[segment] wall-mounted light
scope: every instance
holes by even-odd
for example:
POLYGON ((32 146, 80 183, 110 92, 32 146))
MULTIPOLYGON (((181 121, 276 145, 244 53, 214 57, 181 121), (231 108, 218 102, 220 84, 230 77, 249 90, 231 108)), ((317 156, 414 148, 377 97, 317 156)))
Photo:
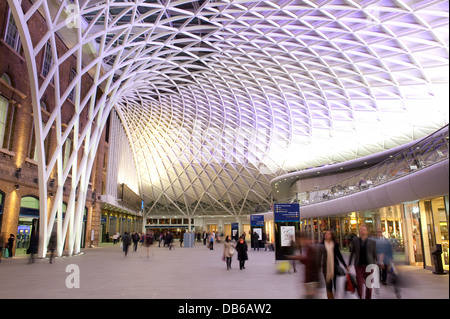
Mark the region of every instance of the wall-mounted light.
POLYGON ((15 189, 15 190, 19 190, 20 186, 17 184, 14 185, 15 189))

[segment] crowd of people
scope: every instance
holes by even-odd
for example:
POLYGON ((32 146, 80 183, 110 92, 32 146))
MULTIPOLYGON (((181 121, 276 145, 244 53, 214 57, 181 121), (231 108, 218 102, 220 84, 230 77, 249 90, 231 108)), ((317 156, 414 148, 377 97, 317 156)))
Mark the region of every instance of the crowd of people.
POLYGON ((304 286, 305 298, 316 298, 318 294, 318 289, 323 278, 326 288, 327 298, 334 299, 337 289, 337 277, 346 276, 344 291, 353 293, 355 290, 359 298, 371 299, 373 290, 381 285, 387 285, 388 274, 390 274, 396 296, 401 298, 397 272, 393 263, 393 251, 390 243, 379 230, 374 237, 369 236, 369 227, 363 223, 359 230, 359 236, 355 236, 350 243, 350 256, 347 264, 341 254, 339 244, 331 230, 325 232, 323 241, 319 243, 304 233, 296 233, 295 244, 300 252, 286 257, 291 260, 300 261, 304 266, 304 286))
MULTIPOLYGON (((392 244, 384 237, 381 229, 373 236, 369 236, 369 228, 364 224, 359 227, 359 236, 353 237, 350 243, 350 255, 347 263, 342 256, 339 243, 336 239, 333 231, 329 230, 324 233, 323 240, 319 243, 306 233, 297 232, 291 243, 291 254, 285 257, 293 263, 295 273, 295 263, 299 262, 304 265, 303 274, 304 293, 306 298, 316 298, 321 282, 325 282, 327 298, 334 299, 337 289, 337 277, 346 277, 344 291, 357 292, 359 298, 371 299, 374 287, 387 284, 388 278, 391 274, 391 280, 398 298, 400 298, 397 273, 394 268, 392 244)), ((135 253, 140 243, 147 248, 147 257, 150 257, 150 248, 156 240, 159 247, 166 247, 171 251, 174 247, 174 232, 164 231, 157 233, 147 228, 146 233, 126 232, 122 235, 118 233, 111 235, 107 234, 107 238, 113 241, 113 245, 120 244, 126 257, 131 246, 135 253)), ((227 235, 223 243, 223 253, 222 258, 227 270, 231 270, 233 257, 237 256, 240 270, 244 270, 246 262, 249 258, 246 234, 244 233, 237 239, 227 235)), ((215 243, 221 243, 222 233, 206 232, 194 234, 197 242, 202 242, 210 250, 214 250, 215 243)), ((38 236, 32 233, 29 247, 27 252, 30 256, 29 262, 33 264, 37 253, 38 241, 38 236)), ((3 258, 12 256, 12 249, 16 237, 12 234, 3 246, 3 258)), ((52 234, 49 241, 50 263, 52 262, 56 248, 56 234, 52 234)), ((249 235, 254 251, 260 247, 260 236, 256 233, 249 235)), ((183 244, 184 232, 182 233, 179 242, 181 248, 183 244)))

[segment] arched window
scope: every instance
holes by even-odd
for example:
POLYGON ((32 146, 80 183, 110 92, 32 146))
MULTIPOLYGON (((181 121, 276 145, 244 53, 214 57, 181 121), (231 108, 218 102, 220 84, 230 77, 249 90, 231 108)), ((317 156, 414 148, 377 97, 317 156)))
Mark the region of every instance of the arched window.
MULTIPOLYGON (((0 95, 0 148, 6 149, 12 151, 13 146, 13 142, 15 119, 15 107, 9 103, 9 99, 4 96, 0 95)), ((12 84, 10 76, 6 73, 3 73, 1 77, 1 81, 11 86, 12 84)))
POLYGON ((3 147, 4 142, 7 123, 8 108, 9 104, 7 99, 1 95, 0 96, 0 145, 3 147))
POLYGON ((18 225, 16 241, 16 254, 26 254, 26 250, 29 245, 30 236, 34 228, 36 231, 37 223, 39 216, 39 200, 37 197, 30 195, 21 198, 21 202, 20 208, 18 225))
POLYGON ((18 29, 12 14, 10 10, 9 10, 7 26, 4 38, 5 42, 13 49, 20 54, 21 50, 21 44, 18 29))
POLYGON ((0 192, 0 229, 1 229, 3 213, 4 203, 5 194, 1 191, 0 192))
MULTIPOLYGON (((36 161, 38 160, 37 155, 37 146, 35 133, 34 129, 35 129, 33 124, 33 128, 31 129, 30 144, 28 158, 33 160, 36 161)), ((47 113, 48 113, 47 107, 46 103, 42 102, 41 103, 41 110, 47 113)), ((44 144, 44 150, 47 154, 48 139, 45 139, 44 144)), ((45 127, 46 123, 47 122, 43 121, 41 126, 45 127)))
POLYGON ((33 196, 25 196, 21 198, 21 203, 19 216, 22 217, 26 217, 39 218, 39 200, 37 197, 33 196))

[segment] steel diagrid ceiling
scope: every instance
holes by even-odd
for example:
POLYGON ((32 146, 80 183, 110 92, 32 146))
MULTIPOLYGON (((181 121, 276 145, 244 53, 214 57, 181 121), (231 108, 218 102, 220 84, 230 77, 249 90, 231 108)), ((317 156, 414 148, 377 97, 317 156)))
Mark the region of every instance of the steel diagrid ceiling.
MULTIPOLYGON (((117 105, 129 130, 142 181, 142 187, 148 215, 167 214, 245 214, 270 206, 271 194, 268 182, 274 177, 287 171, 348 160, 396 146, 420 137, 449 122, 446 104, 433 101, 433 95, 440 99, 448 97, 439 85, 448 84, 448 1, 165 1, 142 3, 134 7, 144 18, 134 12, 134 26, 125 32, 130 47, 127 51, 134 64, 127 87, 117 105), (140 46, 132 49, 131 44, 140 40, 140 46)), ((123 3, 117 13, 126 11, 123 3)), ((123 20, 116 13, 117 22, 123 20)))
POLYGON ((148 216, 172 214, 199 215, 235 215, 251 213, 269 207, 273 195, 269 183, 272 178, 289 171, 345 161, 391 148, 424 136, 448 123, 448 62, 449 58, 448 17, 449 1, 412 0, 378 1, 334 0, 312 1, 289 0, 269 1, 231 0, 215 1, 169 0, 147 1, 87 1, 75 1, 84 20, 82 41, 94 48, 94 55, 101 58, 104 74, 112 76, 108 94, 120 115, 130 140, 141 180, 141 188, 148 216))

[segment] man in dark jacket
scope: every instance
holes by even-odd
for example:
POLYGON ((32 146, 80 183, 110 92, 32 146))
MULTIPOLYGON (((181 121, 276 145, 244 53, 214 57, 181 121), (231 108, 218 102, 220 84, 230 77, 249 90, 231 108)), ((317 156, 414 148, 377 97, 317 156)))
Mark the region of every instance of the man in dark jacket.
POLYGON ((134 231, 133 232, 131 236, 134 246, 134 252, 138 251, 137 250, 138 245, 139 241, 140 237, 139 239, 139 234, 134 231))
POLYGON ((255 252, 256 248, 259 252, 259 236, 257 232, 256 231, 252 234, 251 239, 252 241, 252 245, 255 252))
MULTIPOLYGON (((354 264, 356 275, 356 279, 358 284, 357 287, 358 294, 361 299, 363 298, 362 294, 364 285, 365 287, 366 285, 365 296, 366 299, 371 299, 372 291, 372 287, 367 287, 366 282, 367 277, 372 273, 366 271, 367 266, 372 265, 377 268, 378 260, 377 262, 376 242, 368 237, 369 235, 369 231, 367 225, 364 224, 360 226, 360 236, 353 238, 352 243, 351 252, 349 262, 349 267, 354 259, 354 264)), ((373 279, 377 281, 377 278, 373 279)), ((377 269, 375 271, 379 272, 377 269)))
POLYGON ((125 256, 127 256, 128 250, 132 240, 130 235, 126 232, 125 232, 122 238, 123 252, 124 250, 125 256))

